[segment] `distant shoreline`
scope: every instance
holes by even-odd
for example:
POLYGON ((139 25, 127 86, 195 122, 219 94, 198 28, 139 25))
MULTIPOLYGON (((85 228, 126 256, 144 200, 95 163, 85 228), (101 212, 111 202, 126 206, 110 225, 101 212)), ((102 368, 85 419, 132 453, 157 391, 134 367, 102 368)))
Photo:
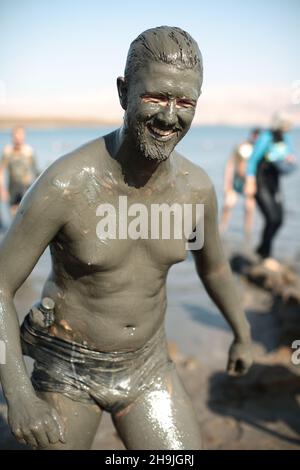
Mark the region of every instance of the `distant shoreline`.
MULTIPOLYGON (((16 126, 24 126, 25 128, 40 129, 52 129, 75 128, 80 128, 84 127, 88 128, 121 126, 123 120, 114 119, 110 120, 106 120, 95 118, 83 118, 61 117, 32 117, 12 116, 10 117, 0 117, 0 130, 10 130, 16 126)), ((209 123, 204 122, 200 123, 193 123, 191 127, 212 127, 235 128, 249 129, 255 125, 243 122, 239 124, 219 121, 221 122, 209 123)), ((298 130, 300 126, 294 126, 293 129, 298 130)), ((263 128, 267 126, 260 126, 263 128)))
POLYGON ((122 122, 119 120, 108 120, 106 121, 102 119, 92 118, 81 118, 59 117, 23 117, 21 116, 17 117, 0 117, 0 130, 10 129, 13 127, 20 125, 21 126, 34 128, 38 129, 53 128, 80 127, 92 127, 103 126, 107 127, 116 125, 119 126, 122 122))

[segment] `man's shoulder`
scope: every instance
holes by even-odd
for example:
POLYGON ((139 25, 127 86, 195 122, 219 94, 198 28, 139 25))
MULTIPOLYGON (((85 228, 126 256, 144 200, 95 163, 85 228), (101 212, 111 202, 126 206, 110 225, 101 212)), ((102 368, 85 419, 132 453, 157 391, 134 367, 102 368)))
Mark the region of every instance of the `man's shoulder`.
POLYGON ((34 153, 33 147, 31 145, 27 144, 23 144, 22 149, 22 154, 26 157, 32 157, 34 153))
POLYGON ((9 158, 10 156, 13 152, 13 146, 10 144, 6 144, 4 147, 2 152, 3 156, 4 157, 9 158))
POLYGON ((84 144, 69 153, 64 155, 57 160, 57 163, 61 162, 62 165, 63 161, 67 167, 71 162, 74 163, 94 162, 97 159, 101 158, 101 157, 105 151, 105 142, 104 137, 99 137, 84 144))
POLYGON ((45 179, 55 187, 60 188, 67 188, 71 191, 76 188, 78 189, 86 180, 86 178, 96 174, 96 166, 99 168, 105 152, 105 147, 104 138, 101 137, 94 140, 90 141, 76 149, 62 156, 53 162, 44 172, 41 177, 45 179))
POLYGON ((179 173, 184 175, 188 180, 189 184, 194 190, 205 191, 209 191, 213 188, 213 184, 210 178, 205 170, 200 166, 190 161, 189 159, 177 152, 174 152, 174 159, 177 165, 179 173))

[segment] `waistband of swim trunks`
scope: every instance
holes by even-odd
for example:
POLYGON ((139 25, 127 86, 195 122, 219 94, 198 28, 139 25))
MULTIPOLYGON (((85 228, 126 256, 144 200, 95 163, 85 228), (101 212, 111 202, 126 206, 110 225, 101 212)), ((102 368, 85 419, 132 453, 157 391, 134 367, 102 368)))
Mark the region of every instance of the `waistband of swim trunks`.
POLYGON ((47 330, 42 330, 35 327, 32 323, 28 314, 25 318, 21 327, 21 335, 23 350, 24 354, 34 357, 34 349, 37 348, 45 350, 62 359, 67 359, 71 357, 73 362, 84 362, 89 359, 98 362, 105 361, 119 363, 130 361, 139 358, 139 359, 147 357, 155 347, 159 344, 163 345, 166 340, 164 324, 162 324, 152 337, 140 348, 133 351, 120 351, 108 352, 91 349, 86 346, 76 342, 56 337, 49 334, 47 330))

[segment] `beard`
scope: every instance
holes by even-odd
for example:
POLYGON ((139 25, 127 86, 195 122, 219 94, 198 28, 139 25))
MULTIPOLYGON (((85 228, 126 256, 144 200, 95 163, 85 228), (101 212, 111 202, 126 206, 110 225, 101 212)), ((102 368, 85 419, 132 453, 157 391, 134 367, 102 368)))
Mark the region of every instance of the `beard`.
POLYGON ((175 136, 168 142, 161 142, 152 137, 144 123, 137 126, 136 135, 136 146, 139 151, 146 159, 158 162, 162 162, 167 160, 170 156, 175 147, 177 140, 175 136))
POLYGON ((175 147, 179 140, 177 135, 172 137, 169 141, 163 142, 156 139, 151 135, 147 127, 147 125, 145 121, 140 122, 136 121, 133 123, 128 119, 126 119, 124 124, 125 133, 131 137, 138 152, 145 158, 152 161, 158 162, 162 162, 167 160, 170 156, 175 147))

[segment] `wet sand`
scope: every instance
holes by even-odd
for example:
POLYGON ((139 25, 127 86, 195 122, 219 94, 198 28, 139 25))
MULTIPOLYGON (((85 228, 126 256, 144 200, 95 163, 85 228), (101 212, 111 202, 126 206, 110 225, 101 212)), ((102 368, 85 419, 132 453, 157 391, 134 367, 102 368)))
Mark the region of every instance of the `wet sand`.
MULTIPOLYGON (((299 306, 295 304, 284 304, 270 293, 250 284, 241 277, 237 277, 240 295, 252 328, 253 344, 255 363, 250 373, 245 377, 237 379, 229 378, 225 372, 227 352, 232 336, 228 327, 222 317, 208 297, 196 275, 192 260, 191 257, 185 262, 173 267, 170 273, 168 285, 168 307, 166 324, 171 353, 176 361, 179 373, 192 400, 201 426, 205 449, 300 449, 300 366, 291 365, 291 340, 300 338, 299 306)), ((46 252, 26 282, 17 294, 15 303, 21 320, 38 297, 49 269, 49 254, 46 252)), ((93 445, 93 449, 125 449, 114 429, 109 415, 105 412, 93 445)), ((2 395, 0 395, 0 449, 17 449, 25 447, 16 443, 9 431, 6 421, 6 406, 2 395)), ((31 364, 27 359, 29 370, 31 364)))

